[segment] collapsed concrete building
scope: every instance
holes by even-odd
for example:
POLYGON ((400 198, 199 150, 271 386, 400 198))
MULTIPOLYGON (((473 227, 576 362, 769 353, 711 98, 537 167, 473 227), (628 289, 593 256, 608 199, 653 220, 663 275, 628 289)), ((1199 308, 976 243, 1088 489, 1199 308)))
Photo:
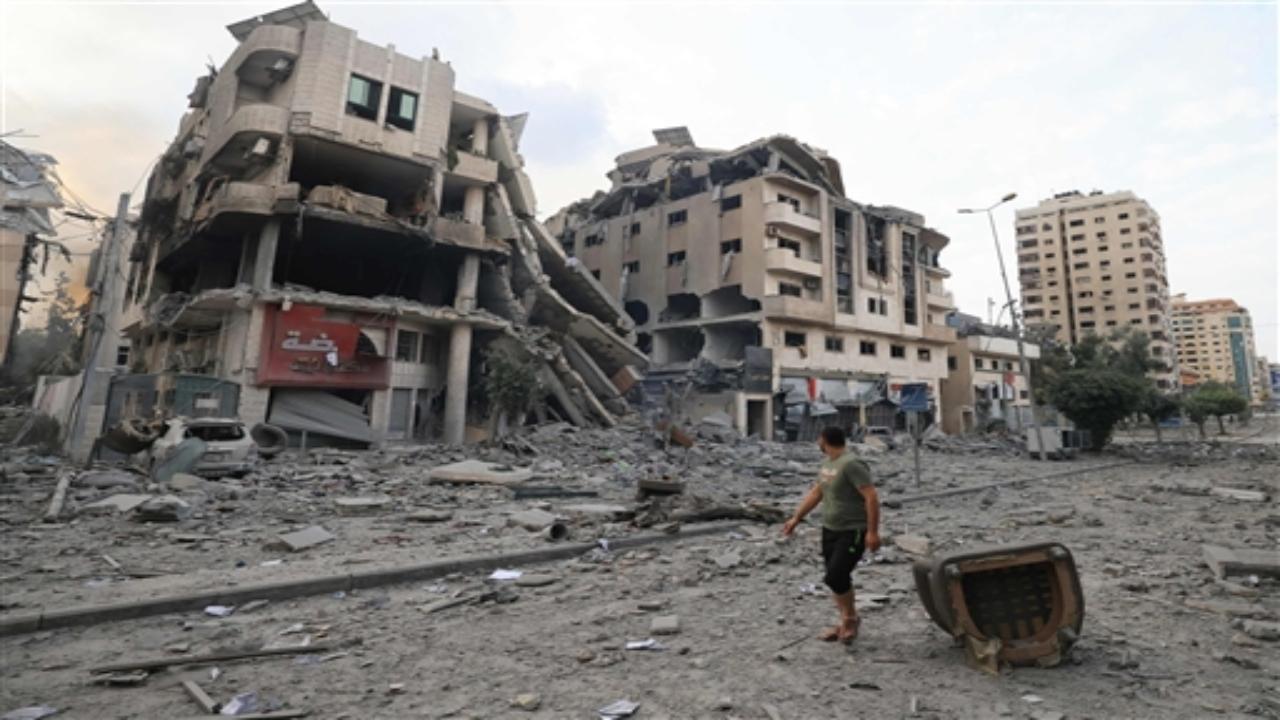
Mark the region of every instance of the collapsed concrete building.
POLYGON ((613 187, 561 210, 546 223, 573 262, 589 269, 622 304, 637 327, 639 347, 652 358, 652 382, 689 373, 713 379, 702 384, 697 405, 704 412, 726 412, 742 431, 772 437, 777 421, 794 430, 813 414, 840 415, 843 423, 901 426, 903 418, 895 406, 899 389, 906 383, 927 383, 936 420, 941 380, 947 376, 947 347, 956 334, 945 322, 954 305, 938 256, 950 239, 927 226, 922 215, 902 209, 861 204, 845 197, 839 163, 826 153, 785 135, 770 136, 727 152, 698 147, 685 127, 655 131, 656 145, 622 154, 608 175, 613 187))
POLYGON ((535 197, 517 148, 527 116, 504 116, 490 103, 455 89, 455 70, 437 54, 417 59, 365 41, 308 2, 228 26, 239 45, 221 67, 198 79, 176 136, 150 176, 136 242, 130 250, 123 327, 133 346, 132 372, 158 378, 152 384, 115 382, 107 422, 195 408, 356 443, 437 438, 456 444, 481 434, 500 412, 484 395, 480 367, 488 347, 512 346, 532 357, 549 400, 536 410, 579 424, 610 424, 626 407, 621 395, 647 362, 632 344, 633 322, 586 271, 567 262, 551 235, 535 220, 535 197), (184 388, 199 387, 194 398, 180 398, 184 388))

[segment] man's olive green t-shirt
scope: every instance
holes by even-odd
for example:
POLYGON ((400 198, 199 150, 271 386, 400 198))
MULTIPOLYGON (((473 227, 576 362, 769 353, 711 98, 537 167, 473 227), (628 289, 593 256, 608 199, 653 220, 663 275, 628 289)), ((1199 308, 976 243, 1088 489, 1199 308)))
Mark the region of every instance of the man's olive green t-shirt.
POLYGON ((824 527, 834 531, 865 530, 867 526, 867 514, 865 500, 858 488, 872 485, 868 466, 854 455, 847 453, 834 460, 823 461, 818 480, 822 487, 822 514, 824 527))

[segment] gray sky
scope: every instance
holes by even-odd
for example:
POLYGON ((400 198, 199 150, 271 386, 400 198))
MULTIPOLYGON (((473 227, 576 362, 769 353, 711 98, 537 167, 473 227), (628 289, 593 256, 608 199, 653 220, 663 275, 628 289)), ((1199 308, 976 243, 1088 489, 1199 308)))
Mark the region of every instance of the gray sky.
MULTIPOLYGON (((456 4, 321 2, 333 20, 356 29, 364 39, 419 56, 437 47, 458 73, 458 88, 493 101, 504 113, 531 112, 522 147, 544 215, 607 184, 603 176, 617 154, 651 142, 651 128, 686 124, 701 146, 731 148, 767 134, 783 132, 830 151, 841 161, 848 195, 859 201, 912 208, 953 240, 943 257, 961 310, 985 316, 986 299, 1001 295, 991 240, 984 219, 953 212, 1017 191, 1021 207, 1063 190, 1134 190, 1161 214, 1172 291, 1195 297, 1232 297, 1252 310, 1261 352, 1280 359, 1277 328, 1277 15, 1275 3, 1190 5, 1054 4, 915 5, 698 3, 456 4)), ((4 81, 2 130, 22 129, 36 136, 14 142, 56 155, 65 182, 94 207, 110 213, 118 193, 132 188, 173 136, 193 82, 209 60, 221 64, 235 45, 224 25, 290 4, 286 2, 65 3, 0 0, 0 74, 4 81)), ((1012 209, 997 216, 1006 254, 1013 261, 1012 209)))

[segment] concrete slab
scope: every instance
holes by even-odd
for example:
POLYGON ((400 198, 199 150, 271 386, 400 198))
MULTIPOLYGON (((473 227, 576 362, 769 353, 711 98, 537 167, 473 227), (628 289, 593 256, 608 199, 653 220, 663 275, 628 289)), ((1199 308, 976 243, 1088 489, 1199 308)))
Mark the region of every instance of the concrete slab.
POLYGON ((514 513, 508 520, 509 525, 523 528, 527 530, 535 531, 539 531, 549 526, 555 522, 556 518, 554 514, 541 510, 535 509, 531 509, 514 513))
POLYGON ((1204 560, 1219 580, 1232 576, 1247 575, 1257 575, 1280 578, 1280 554, 1268 551, 1248 549, 1236 549, 1207 544, 1203 546, 1204 560))
POLYGON ((82 507, 80 512, 91 514, 104 514, 129 512, 155 496, 144 494, 116 494, 82 507))
POLYGON ((680 633, 681 627, 679 616, 675 615, 666 615, 654 617, 651 622, 650 632, 654 635, 674 635, 680 633))
POLYGON ((296 552, 329 542, 335 539, 334 535, 320 526, 312 526, 302 530, 279 536, 279 541, 285 545, 290 551, 296 552))
POLYGON ((385 495, 376 495, 374 496, 347 497, 335 498, 334 505, 340 514, 361 514, 374 512, 388 508, 392 502, 392 497, 385 495))
POLYGON ((531 470, 524 468, 514 468, 510 466, 476 460, 467 460, 434 468, 429 474, 429 481, 434 483, 512 485, 520 484, 532 478, 533 474, 531 470))
POLYGON ((906 553, 917 556, 922 557, 928 556, 932 551, 930 538, 921 535, 907 534, 893 536, 893 541, 894 545, 906 553))

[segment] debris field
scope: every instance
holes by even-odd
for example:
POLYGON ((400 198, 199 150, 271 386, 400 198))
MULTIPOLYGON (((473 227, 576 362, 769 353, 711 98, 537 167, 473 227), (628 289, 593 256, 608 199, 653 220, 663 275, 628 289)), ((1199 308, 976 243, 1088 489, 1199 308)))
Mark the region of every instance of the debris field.
POLYGON ((457 558, 514 554, 578 542, 592 547, 565 559, 341 591, 4 636, 0 711, 53 707, 59 718, 200 717, 204 697, 224 714, 251 717, 398 718, 567 717, 708 718, 969 717, 1055 718, 1280 716, 1280 575, 1277 452, 1275 443, 1170 445, 1162 454, 1123 446, 1113 454, 1046 464, 953 437, 926 445, 917 486, 909 448, 854 445, 870 464, 885 503, 882 550, 854 573, 864 631, 850 649, 815 639, 834 611, 821 580, 817 527, 810 521, 785 542, 779 526, 811 483, 820 457, 815 446, 704 436, 692 448, 662 447, 650 430, 631 420, 609 431, 542 425, 517 441, 462 450, 443 446, 292 453, 265 462, 245 478, 214 480, 178 475, 165 488, 121 469, 78 470, 41 457, 11 454, 4 465, 4 618, 72 607, 127 603, 176 594, 457 558), (1032 541, 1062 542, 1076 557, 1086 607, 1081 637, 1061 666, 1003 669, 996 677, 970 666, 958 645, 930 622, 916 594, 909 561, 923 553, 1032 541), (71 475, 58 521, 44 521, 56 482, 71 475), (265 649, 268 656, 194 663, 200 656, 265 649), (657 534, 666 541, 629 548, 610 547, 624 539, 657 534), (157 660, 150 668, 101 673, 96 668, 157 660), (1254 565, 1233 566, 1234 553, 1253 558, 1254 565), (710 534, 680 537, 710 523, 710 534))

